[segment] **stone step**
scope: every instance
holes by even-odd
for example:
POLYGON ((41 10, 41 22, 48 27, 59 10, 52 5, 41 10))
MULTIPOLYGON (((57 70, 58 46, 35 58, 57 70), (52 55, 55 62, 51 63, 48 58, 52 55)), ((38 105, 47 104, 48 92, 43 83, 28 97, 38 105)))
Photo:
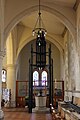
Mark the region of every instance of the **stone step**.
POLYGON ((50 112, 50 108, 44 107, 36 107, 32 109, 32 112, 48 112, 49 113, 50 112))

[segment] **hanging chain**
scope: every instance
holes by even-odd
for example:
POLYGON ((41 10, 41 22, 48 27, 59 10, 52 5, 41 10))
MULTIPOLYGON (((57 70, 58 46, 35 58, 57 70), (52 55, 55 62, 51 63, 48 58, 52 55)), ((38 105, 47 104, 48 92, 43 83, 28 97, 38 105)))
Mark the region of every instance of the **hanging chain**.
POLYGON ((40 0, 39 1, 39 28, 41 28, 41 17, 40 6, 40 0))

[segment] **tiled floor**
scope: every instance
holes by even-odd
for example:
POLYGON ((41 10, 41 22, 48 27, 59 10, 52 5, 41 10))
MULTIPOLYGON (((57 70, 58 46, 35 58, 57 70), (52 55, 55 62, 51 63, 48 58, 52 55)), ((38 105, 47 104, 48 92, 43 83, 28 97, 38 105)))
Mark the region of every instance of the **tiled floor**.
POLYGON ((3 109, 4 113, 4 120, 52 120, 51 117, 51 116, 48 112, 47 114, 43 113, 33 113, 31 114, 26 111, 27 110, 21 109, 3 109))

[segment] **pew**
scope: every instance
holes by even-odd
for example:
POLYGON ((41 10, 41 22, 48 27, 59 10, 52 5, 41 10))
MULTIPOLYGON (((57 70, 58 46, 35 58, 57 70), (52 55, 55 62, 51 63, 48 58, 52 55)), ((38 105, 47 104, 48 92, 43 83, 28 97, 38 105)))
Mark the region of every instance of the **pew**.
POLYGON ((65 120, 65 119, 61 117, 59 113, 52 105, 52 103, 50 106, 52 118, 52 120, 65 120))
POLYGON ((62 116, 67 120, 80 120, 80 98, 74 96, 71 102, 70 101, 64 102, 66 101, 61 102, 58 102, 58 110, 61 115, 62 116))

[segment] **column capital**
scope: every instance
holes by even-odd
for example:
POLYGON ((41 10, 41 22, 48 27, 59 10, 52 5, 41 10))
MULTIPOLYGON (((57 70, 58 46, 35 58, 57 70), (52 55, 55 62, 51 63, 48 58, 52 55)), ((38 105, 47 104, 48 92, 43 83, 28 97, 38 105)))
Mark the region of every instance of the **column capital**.
POLYGON ((14 64, 7 64, 7 68, 15 68, 17 66, 14 64))

